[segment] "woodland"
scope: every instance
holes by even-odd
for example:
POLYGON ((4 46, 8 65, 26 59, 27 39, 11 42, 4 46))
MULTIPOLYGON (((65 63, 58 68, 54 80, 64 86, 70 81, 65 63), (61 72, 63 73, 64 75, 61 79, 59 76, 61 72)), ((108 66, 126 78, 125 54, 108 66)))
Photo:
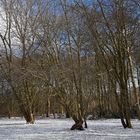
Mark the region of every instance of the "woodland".
POLYGON ((48 117, 52 114, 54 118, 59 117, 71 118, 75 123, 71 126, 70 130, 83 130, 88 127, 86 120, 89 119, 114 118, 119 118, 123 128, 134 128, 130 120, 135 119, 140 120, 140 0, 54 0, 0 0, 0 116, 9 118, 23 116, 28 124, 33 124, 38 116, 48 117))

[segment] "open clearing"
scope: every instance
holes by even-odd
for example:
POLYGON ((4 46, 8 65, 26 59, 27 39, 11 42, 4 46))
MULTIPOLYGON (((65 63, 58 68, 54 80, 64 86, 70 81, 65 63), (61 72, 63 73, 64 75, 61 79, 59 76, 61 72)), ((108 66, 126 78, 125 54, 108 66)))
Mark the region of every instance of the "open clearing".
POLYGON ((25 123, 24 119, 16 118, 9 119, 3 118, 1 119, 0 120, 0 140, 140 140, 140 121, 136 120, 132 120, 133 128, 134 129, 123 129, 121 125, 120 120, 116 119, 102 120, 96 120, 88 121, 88 127, 89 128, 84 131, 71 131, 70 129, 71 125, 72 127, 73 121, 69 119, 40 119, 36 120, 36 123, 32 125, 29 125, 25 123))

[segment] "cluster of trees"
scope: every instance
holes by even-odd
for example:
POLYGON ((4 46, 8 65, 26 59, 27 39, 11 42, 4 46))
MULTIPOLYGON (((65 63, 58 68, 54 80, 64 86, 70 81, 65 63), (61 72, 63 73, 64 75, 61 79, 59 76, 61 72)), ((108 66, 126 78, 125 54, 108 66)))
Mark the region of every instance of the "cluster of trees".
POLYGON ((0 53, 0 101, 1 115, 6 115, 10 116, 23 115, 27 123, 34 123, 36 115, 46 114, 47 118, 51 114, 64 114, 68 117, 72 117, 75 122, 71 129, 83 129, 83 122, 87 128, 86 119, 90 113, 95 117, 119 117, 124 128, 132 128, 131 119, 133 117, 140 119, 140 104, 139 100, 140 92, 140 15, 140 0, 92 0, 88 2, 83 0, 54 0, 1 0, 0 53))

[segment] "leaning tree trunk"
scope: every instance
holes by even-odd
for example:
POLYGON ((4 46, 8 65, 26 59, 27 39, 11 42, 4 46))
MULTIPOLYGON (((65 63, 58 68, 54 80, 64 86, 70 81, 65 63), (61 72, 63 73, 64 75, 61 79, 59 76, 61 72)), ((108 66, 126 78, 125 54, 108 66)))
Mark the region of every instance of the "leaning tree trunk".
POLYGON ((35 120, 35 118, 33 114, 33 111, 29 110, 29 107, 27 111, 26 107, 24 105, 20 105, 20 110, 23 115, 23 116, 25 119, 27 124, 34 124, 35 120))
POLYGON ((75 123, 71 128, 71 130, 84 130, 83 125, 83 120, 81 116, 79 117, 78 117, 75 115, 73 115, 72 118, 73 119, 75 123))

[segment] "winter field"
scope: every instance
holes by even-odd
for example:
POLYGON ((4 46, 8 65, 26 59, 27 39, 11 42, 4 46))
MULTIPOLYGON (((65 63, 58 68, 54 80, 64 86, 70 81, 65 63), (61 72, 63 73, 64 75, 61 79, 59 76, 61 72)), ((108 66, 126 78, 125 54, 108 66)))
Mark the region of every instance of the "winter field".
POLYGON ((89 128, 84 131, 72 131, 68 128, 72 127, 73 121, 69 119, 38 119, 35 124, 31 125, 26 124, 24 120, 19 118, 15 118, 9 119, 11 120, 4 118, 0 119, 0 140, 140 140, 140 124, 137 120, 133 120, 133 129, 123 129, 121 125, 120 120, 116 119, 104 120, 98 120, 88 121, 88 127, 89 128))

